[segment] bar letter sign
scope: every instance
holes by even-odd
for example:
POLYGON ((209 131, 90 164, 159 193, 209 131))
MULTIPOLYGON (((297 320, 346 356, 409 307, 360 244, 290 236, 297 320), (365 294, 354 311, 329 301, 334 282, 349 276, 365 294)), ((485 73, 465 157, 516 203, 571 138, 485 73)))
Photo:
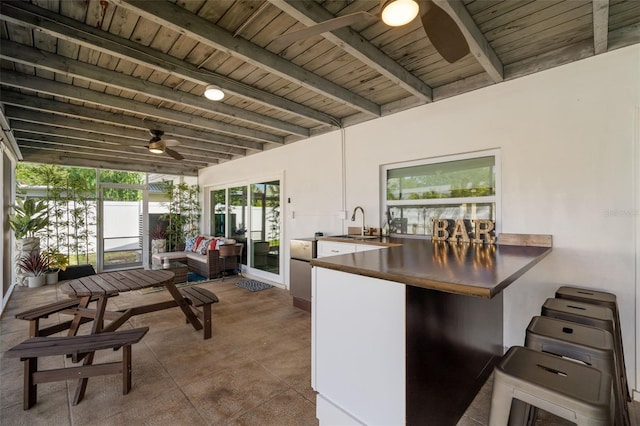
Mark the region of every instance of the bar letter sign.
POLYGON ((494 234, 495 224, 492 220, 474 220, 470 221, 472 228, 468 230, 464 220, 460 219, 455 220, 449 219, 432 219, 433 223, 433 228, 432 241, 462 242, 467 243, 471 242, 476 243, 481 243, 485 242, 493 245, 497 239, 494 234), (468 237, 472 234, 472 238, 468 237))

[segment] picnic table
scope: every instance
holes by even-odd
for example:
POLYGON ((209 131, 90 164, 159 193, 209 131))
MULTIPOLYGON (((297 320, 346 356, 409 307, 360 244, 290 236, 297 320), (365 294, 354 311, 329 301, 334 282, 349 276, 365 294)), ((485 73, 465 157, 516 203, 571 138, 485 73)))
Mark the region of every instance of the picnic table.
MULTIPOLYGON (((80 325, 88 320, 93 319, 91 334, 105 333, 115 331, 131 317, 137 315, 175 307, 180 307, 188 320, 196 330, 203 329, 202 324, 176 286, 174 282, 174 272, 166 270, 131 270, 105 273, 84 277, 70 281, 60 286, 60 291, 73 298, 79 298, 79 303, 73 311, 74 317, 70 324, 68 335, 75 336, 80 325), (110 297, 126 292, 160 286, 164 286, 172 296, 172 300, 139 306, 117 311, 107 311, 106 307, 110 297), (92 300, 96 302, 95 308, 88 308, 92 300), (104 320, 112 321, 105 326, 104 320)), ((87 385, 87 377, 79 379, 74 400, 74 406, 82 399, 87 385)), ((84 366, 91 365, 93 361, 94 352, 84 354, 84 366)))
POLYGON ((174 272, 167 270, 131 270, 97 274, 69 281, 60 287, 61 292, 75 298, 80 298, 79 306, 75 311, 75 317, 69 330, 69 335, 75 335, 83 317, 94 319, 92 333, 115 331, 132 316, 175 307, 180 307, 188 320, 196 330, 202 329, 202 325, 197 317, 190 308, 187 302, 176 287, 174 281, 174 272), (119 311, 106 311, 107 302, 109 297, 125 292, 164 286, 172 296, 173 300, 134 307, 119 311), (89 302, 97 297, 96 309, 88 309, 89 302), (103 326, 104 320, 112 320, 107 326, 103 326))

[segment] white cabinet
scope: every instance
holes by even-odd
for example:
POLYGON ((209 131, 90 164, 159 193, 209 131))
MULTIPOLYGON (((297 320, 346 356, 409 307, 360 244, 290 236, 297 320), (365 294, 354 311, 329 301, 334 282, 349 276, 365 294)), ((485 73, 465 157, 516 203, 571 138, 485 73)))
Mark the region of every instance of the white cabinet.
POLYGON ((318 391, 317 404, 317 416, 321 425, 340 424, 398 425, 405 424, 405 365, 405 285, 393 282, 315 267, 312 292, 312 375, 313 387, 318 391))
POLYGON ((321 241, 323 240, 317 242, 317 257, 319 258, 340 255, 345 254, 352 253, 356 252, 356 244, 352 243, 346 243, 330 241, 321 241))
POLYGON ((339 255, 364 251, 381 249, 387 247, 376 245, 370 245, 358 243, 327 241, 320 240, 317 244, 317 257, 319 258, 339 255))

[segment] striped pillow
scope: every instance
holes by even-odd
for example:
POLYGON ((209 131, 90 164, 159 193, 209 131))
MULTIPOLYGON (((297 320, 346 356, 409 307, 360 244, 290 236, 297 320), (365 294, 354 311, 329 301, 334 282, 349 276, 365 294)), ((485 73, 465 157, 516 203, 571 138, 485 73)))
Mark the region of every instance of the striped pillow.
POLYGON ((195 251, 198 254, 207 254, 211 240, 207 239, 203 239, 200 243, 195 251))
POLYGON ((193 247, 191 251, 195 253, 198 253, 199 248, 200 250, 200 246, 205 240, 206 239, 202 236, 197 236, 193 247))
POLYGON ((207 250, 207 252, 208 254, 208 251, 215 250, 217 249, 217 245, 219 240, 218 238, 212 238, 209 242, 207 250))

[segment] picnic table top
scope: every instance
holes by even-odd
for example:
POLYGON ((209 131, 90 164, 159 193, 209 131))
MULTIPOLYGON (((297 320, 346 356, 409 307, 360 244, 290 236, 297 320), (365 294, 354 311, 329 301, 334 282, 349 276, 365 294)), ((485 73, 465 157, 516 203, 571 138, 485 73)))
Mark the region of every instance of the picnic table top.
POLYGON ((167 270, 143 270, 133 270, 109 272, 84 277, 72 280, 64 284, 60 287, 60 291, 72 297, 79 297, 101 295, 114 295, 123 292, 138 290, 149 287, 164 286, 169 283, 172 283, 174 278, 174 272, 167 270))

